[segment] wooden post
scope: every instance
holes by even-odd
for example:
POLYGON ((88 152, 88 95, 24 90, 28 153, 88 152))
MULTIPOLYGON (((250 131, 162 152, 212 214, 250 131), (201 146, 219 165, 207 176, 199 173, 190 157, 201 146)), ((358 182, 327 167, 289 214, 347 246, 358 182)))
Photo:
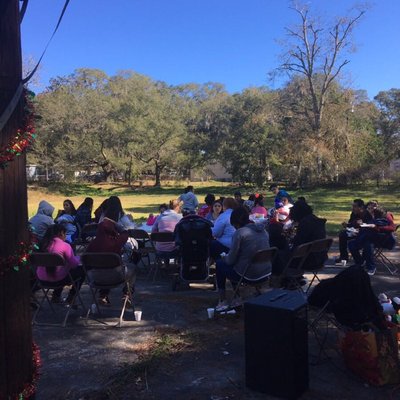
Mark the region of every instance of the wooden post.
MULTIPOLYGON (((0 276, 0 399, 7 399, 11 396, 20 393, 24 384, 31 381, 32 373, 32 336, 30 302, 29 272, 25 270, 18 272, 12 271, 0 276)), ((28 240, 27 221, 26 161, 24 155, 15 158, 6 169, 0 171, 0 258, 14 254, 18 242, 28 240)), ((19 10, 19 0, 0 0, 0 115, 8 105, 16 90, 21 80, 22 69, 20 35, 19 10)), ((21 101, 0 134, 0 147, 6 146, 16 131, 22 124, 23 111, 21 101)), ((2 264, 0 270, 5 270, 2 264)))

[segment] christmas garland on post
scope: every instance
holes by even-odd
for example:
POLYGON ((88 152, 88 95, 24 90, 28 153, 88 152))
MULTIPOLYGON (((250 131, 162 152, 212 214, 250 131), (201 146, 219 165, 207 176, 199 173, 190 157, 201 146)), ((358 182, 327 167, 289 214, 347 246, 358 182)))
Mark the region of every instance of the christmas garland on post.
POLYGON ((37 388, 37 383, 39 379, 40 370, 41 364, 40 350, 36 343, 32 341, 32 356, 33 370, 32 377, 31 381, 24 384, 23 389, 19 394, 14 397, 14 400, 27 400, 31 398, 35 395, 37 388))
POLYGON ((24 124, 23 128, 18 129, 15 135, 11 139, 6 146, 0 148, 0 168, 3 169, 18 156, 24 153, 27 148, 30 147, 36 137, 34 125, 34 117, 35 119, 33 101, 34 93, 25 89, 24 94, 24 102, 25 100, 24 110, 25 114, 24 119, 24 124))

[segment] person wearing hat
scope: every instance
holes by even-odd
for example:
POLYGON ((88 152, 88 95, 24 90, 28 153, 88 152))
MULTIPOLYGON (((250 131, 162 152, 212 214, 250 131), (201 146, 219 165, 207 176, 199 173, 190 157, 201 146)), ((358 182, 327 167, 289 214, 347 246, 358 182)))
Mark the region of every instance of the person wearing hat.
POLYGON ((234 197, 239 206, 242 206, 244 202, 244 199, 243 201, 241 193, 240 191, 236 191, 234 194, 234 197))

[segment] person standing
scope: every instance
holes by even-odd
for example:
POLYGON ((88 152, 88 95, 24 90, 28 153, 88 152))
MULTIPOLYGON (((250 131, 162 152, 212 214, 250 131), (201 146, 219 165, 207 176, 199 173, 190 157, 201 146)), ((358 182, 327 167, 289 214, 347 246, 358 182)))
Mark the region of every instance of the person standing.
POLYGON ((183 202, 182 207, 182 211, 184 215, 187 214, 191 214, 196 213, 196 209, 198 208, 199 203, 197 198, 195 194, 194 193, 194 189, 192 185, 190 185, 185 188, 184 193, 180 195, 178 199, 182 202, 183 202))

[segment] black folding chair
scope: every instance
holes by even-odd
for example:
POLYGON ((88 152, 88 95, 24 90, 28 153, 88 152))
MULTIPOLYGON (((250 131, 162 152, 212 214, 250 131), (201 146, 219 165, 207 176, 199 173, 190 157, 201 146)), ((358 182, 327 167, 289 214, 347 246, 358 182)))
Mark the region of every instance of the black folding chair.
MULTIPOLYGON (((156 233, 151 233, 150 237, 152 245, 155 250, 155 258, 154 263, 149 272, 148 279, 149 279, 153 271, 153 280, 154 282, 157 274, 160 270, 162 265, 162 261, 166 259, 166 256, 162 254, 162 252, 157 251, 156 247, 156 243, 174 243, 174 232, 154 232, 156 233)), ((176 256, 167 258, 174 258, 174 264, 176 264, 176 256)))
POLYGON ((251 280, 246 277, 251 269, 254 265, 261 264, 272 264, 278 254, 278 250, 275 246, 267 249, 257 251, 253 256, 250 262, 247 266, 244 272, 239 281, 235 283, 233 296, 231 302, 232 302, 234 298, 238 296, 241 285, 253 287, 256 291, 256 295, 261 295, 261 286, 268 280, 271 273, 256 280, 251 280))
MULTIPOLYGON (((125 267, 122 262, 121 256, 115 253, 106 252, 102 253, 84 253, 81 257, 82 263, 86 272, 87 280, 97 312, 101 315, 101 309, 96 295, 100 289, 111 289, 127 285, 127 294, 124 299, 118 323, 113 326, 121 327, 123 319, 128 302, 129 302, 133 310, 133 302, 131 290, 129 283, 126 278, 125 267)), ((89 309, 86 316, 86 322, 88 320, 91 310, 89 309)), ((96 319, 99 322, 109 326, 106 322, 96 319)))
POLYGON ((334 240, 330 238, 324 238, 326 239, 321 239, 313 241, 310 246, 307 257, 304 261, 303 266, 304 271, 311 272, 313 276, 307 288, 306 293, 308 292, 316 278, 319 283, 320 281, 318 276, 318 272, 324 267, 324 263, 327 258, 327 254, 334 240), (321 261, 317 265, 309 266, 308 261, 312 261, 316 259, 321 261))
POLYGON ((298 290, 302 293, 304 292, 299 282, 302 278, 304 273, 303 265, 308 256, 311 246, 312 242, 308 242, 298 246, 292 250, 286 263, 282 273, 282 277, 286 282, 286 286, 289 290, 293 289, 298 290))
MULTIPOLYGON (((37 276, 37 267, 45 267, 49 274, 55 271, 56 268, 65 267, 65 260, 61 255, 52 253, 32 253, 29 259, 34 274, 36 278, 35 287, 39 288, 42 291, 43 295, 42 299, 37 304, 37 308, 33 316, 32 323, 39 325, 59 326, 61 324, 55 324, 39 322, 37 320, 37 316, 42 309, 43 303, 46 300, 54 314, 56 314, 56 311, 48 294, 51 289, 58 289, 64 287, 65 283, 61 284, 57 282, 41 281, 37 276)), ((68 307, 61 326, 65 328, 70 313, 74 306, 76 298, 78 298, 80 304, 86 313, 86 308, 81 298, 79 282, 81 278, 74 279, 69 271, 68 273, 69 280, 68 282, 74 289, 74 294, 68 307)))
MULTIPOLYGON (((399 268, 386 256, 385 251, 389 250, 389 251, 393 249, 396 246, 395 241, 393 248, 388 248, 388 246, 384 246, 385 241, 383 240, 381 244, 375 245, 374 252, 374 257, 377 262, 386 268, 391 275, 398 275, 399 273, 399 268)), ((395 233, 397 231, 400 226, 400 225, 397 225, 395 229, 395 233)))
POLYGON ((140 253, 141 257, 141 261, 144 267, 147 267, 142 259, 147 258, 148 264, 149 267, 151 263, 150 255, 154 253, 155 251, 154 247, 150 239, 149 235, 145 230, 141 229, 131 229, 127 232, 129 232, 129 236, 135 239, 138 243, 139 247, 137 251, 140 253))

